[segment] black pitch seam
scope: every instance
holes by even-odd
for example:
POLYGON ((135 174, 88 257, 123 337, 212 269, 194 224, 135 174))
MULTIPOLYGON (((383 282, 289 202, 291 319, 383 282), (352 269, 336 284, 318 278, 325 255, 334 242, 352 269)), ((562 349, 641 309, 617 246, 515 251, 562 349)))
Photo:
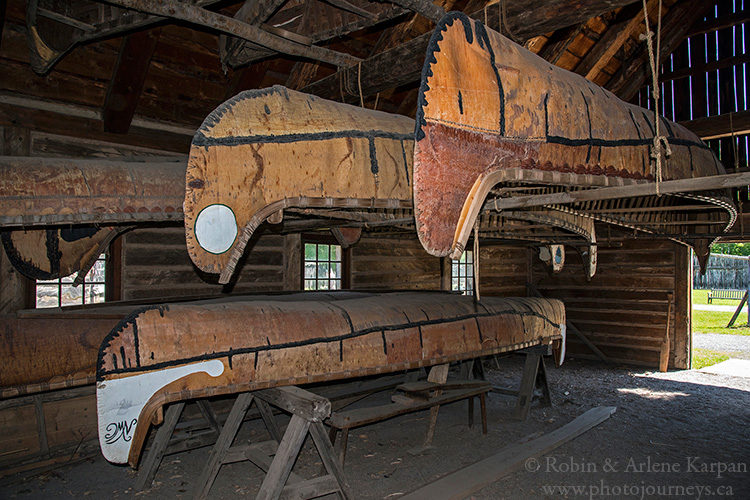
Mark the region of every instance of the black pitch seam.
POLYGON ((397 140, 413 139, 413 135, 379 130, 360 130, 352 129, 352 130, 306 133, 281 134, 277 135, 263 135, 220 137, 214 138, 206 136, 202 134, 196 134, 193 140, 193 145, 200 146, 214 146, 218 145, 229 146, 264 143, 269 144, 280 144, 310 141, 319 141, 336 139, 341 138, 366 138, 371 140, 377 138, 397 140))
POLYGON ((535 312, 520 312, 516 310, 505 310, 492 313, 475 313, 449 318, 419 321, 406 324, 378 326, 374 326, 346 334, 329 337, 321 337, 304 340, 273 345, 265 345, 230 350, 162 362, 142 367, 117 369, 107 371, 99 370, 96 378, 100 380, 103 375, 107 375, 140 371, 148 371, 195 362, 264 351, 278 350, 321 343, 337 342, 378 332, 405 330, 411 328, 425 326, 463 321, 471 319, 512 314, 521 316, 525 328, 524 316, 532 316, 540 318, 555 328, 560 328, 559 324, 554 323, 545 316, 535 312))

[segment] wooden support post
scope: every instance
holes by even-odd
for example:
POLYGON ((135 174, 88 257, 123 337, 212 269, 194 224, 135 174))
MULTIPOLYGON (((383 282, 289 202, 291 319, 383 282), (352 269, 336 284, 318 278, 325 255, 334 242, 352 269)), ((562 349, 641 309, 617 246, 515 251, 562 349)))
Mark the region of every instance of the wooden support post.
POLYGON ((530 409, 537 377, 541 355, 536 353, 527 353, 521 382, 519 389, 517 403, 515 411, 515 417, 519 420, 525 420, 530 409))
POLYGON ((539 361, 539 369, 537 374, 535 386, 541 389, 542 393, 541 402, 543 406, 548 407, 552 406, 551 393, 549 387, 546 367, 543 356, 540 356, 539 361))
POLYGON ((135 491, 141 491, 150 487, 163 458, 169 442, 178 421, 185 407, 185 402, 178 402, 168 407, 165 416, 164 421, 158 429, 154 440, 136 476, 135 491))
POLYGON ((277 499, 282 496, 294 498, 314 498, 338 491, 344 499, 352 498, 340 464, 337 460, 332 445, 323 428, 321 421, 329 416, 331 405, 329 400, 296 387, 282 387, 242 394, 237 398, 198 482, 194 498, 206 498, 222 464, 248 460, 266 472, 257 499, 277 499), (276 441, 232 445, 244 417, 254 400, 269 432, 276 441), (307 480, 295 475, 291 472, 309 431, 328 474, 307 480), (293 414, 291 420, 282 437, 274 420, 269 403, 293 414))
MULTIPOLYGON (((430 370, 427 381, 432 383, 445 384, 447 380, 449 368, 449 364, 445 364, 433 366, 430 370)), ((430 408, 430 419, 427 432, 423 446, 425 448, 429 447, 433 439, 437 421, 440 405, 435 405, 430 408)), ((442 394, 442 390, 437 390, 434 396, 438 396, 442 394)))
POLYGON ((111 80, 108 87, 102 112, 103 127, 106 132, 124 134, 128 132, 144 85, 152 57, 159 39, 160 28, 151 30, 136 32, 124 37, 122 41, 118 58, 111 80))
MULTIPOLYGON (((738 317, 747 301, 750 290, 746 290, 743 297, 730 320, 727 325, 727 328, 730 328, 734 323, 738 317)), ((750 315, 750 311, 748 314, 750 315)), ((750 322, 750 317, 749 320, 750 322)))
POLYGON ((221 431, 221 427, 218 422, 216 415, 212 408, 209 405, 207 401, 203 400, 197 400, 196 403, 199 409, 199 410, 211 429, 213 429, 218 435, 221 431))
POLYGON ((274 458, 265 476, 259 492, 256 498, 258 500, 275 499, 279 498, 284 487, 288 479, 297 456, 303 444, 310 425, 310 421, 298 415, 293 415, 274 458))
POLYGON ((672 313, 673 299, 673 293, 668 293, 668 306, 666 322, 666 328, 663 341, 660 348, 659 367, 660 372, 664 372, 668 371, 669 358, 670 352, 670 326, 672 313))
POLYGON ((223 462, 223 459, 230 447, 237 433, 246 413, 250 406, 254 397, 252 393, 242 393, 238 397, 233 406, 216 443, 215 444, 210 454, 206 465, 197 483, 195 493, 195 499, 201 499, 206 498, 223 462))
POLYGON ((340 461, 336 460, 333 448, 329 440, 326 435, 324 427, 321 422, 312 422, 310 429, 310 433, 317 448, 324 465, 329 474, 335 478, 341 491, 341 496, 345 499, 354 497, 351 492, 350 488, 343 471, 343 459, 340 461))

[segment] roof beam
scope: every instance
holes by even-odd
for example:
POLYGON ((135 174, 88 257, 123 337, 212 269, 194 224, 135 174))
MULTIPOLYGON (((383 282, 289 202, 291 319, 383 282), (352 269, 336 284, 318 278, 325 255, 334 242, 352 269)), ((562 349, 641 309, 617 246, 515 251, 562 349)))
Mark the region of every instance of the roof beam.
MULTIPOLYGON (((389 50, 385 51, 331 75, 305 87, 302 91, 330 99, 338 96, 341 82, 356 82, 361 79, 363 96, 369 96, 385 90, 419 80, 427 47, 432 33, 426 33, 389 50)), ((529 8, 527 0, 506 0, 505 5, 506 11, 505 28, 524 40, 538 35, 584 22, 590 18, 632 2, 632 0, 590 0, 581 5, 581 1, 571 0, 548 0, 536 3, 533 9, 529 8)), ((494 27, 500 26, 500 9, 487 9, 487 26, 494 27)), ((354 103, 359 97, 357 85, 344 85, 345 101, 354 103)), ((480 21, 485 21, 485 10, 483 9, 470 15, 480 21)))
MULTIPOLYGON (((287 0, 246 0, 245 2, 235 14, 234 18, 250 25, 257 26, 267 21, 287 0)), ((219 45, 222 64, 226 64, 232 66, 237 66, 234 61, 246 45, 257 50, 261 57, 267 56, 270 52, 261 47, 240 38, 228 36, 222 33, 219 38, 219 45)))
POLYGON ((430 0, 390 0, 391 2, 409 10, 419 14, 436 23, 445 15, 445 10, 441 7, 432 3, 430 0))
MULTIPOLYGON (((645 25, 643 21, 643 12, 642 8, 637 8, 634 13, 634 16, 629 20, 618 22, 608 28, 604 34, 589 51, 574 69, 575 72, 592 81, 615 55, 629 38, 638 31, 645 32, 645 25)), ((649 12, 654 10, 655 0, 649 0, 648 5, 649 12)))
POLYGON ((160 27, 152 30, 136 32, 123 38, 116 65, 108 87, 102 112, 103 125, 106 132, 118 133, 123 134, 128 132, 144 85, 152 57, 160 35, 160 27))
POLYGON ((740 111, 735 113, 729 113, 707 117, 698 118, 688 121, 679 122, 704 140, 714 139, 750 133, 750 111, 740 111))
MULTIPOLYGON (((662 21, 662 34, 660 58, 662 60, 677 48, 689 31, 692 25, 701 19, 708 8, 714 4, 707 0, 692 1, 688 0, 682 0, 671 7, 669 11, 662 21)), ((609 90, 625 101, 630 101, 636 93, 645 83, 650 71, 645 41, 628 61, 624 61, 620 68, 605 86, 609 90)))
POLYGON ((108 3, 158 16, 180 20, 203 26, 234 36, 239 37, 279 53, 325 62, 340 67, 358 63, 359 59, 351 55, 312 45, 308 46, 263 30, 257 27, 227 16, 176 0, 107 0, 108 3))

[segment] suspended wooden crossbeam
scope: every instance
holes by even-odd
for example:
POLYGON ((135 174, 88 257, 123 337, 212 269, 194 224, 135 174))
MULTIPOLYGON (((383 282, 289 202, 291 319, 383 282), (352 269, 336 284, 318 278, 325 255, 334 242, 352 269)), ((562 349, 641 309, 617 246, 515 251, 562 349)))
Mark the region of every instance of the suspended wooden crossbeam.
POLYGON ((471 297, 445 293, 386 293, 330 292, 267 297, 262 296, 160 305, 137 310, 121 321, 103 341, 97 365, 97 400, 100 447, 107 461, 136 465, 150 425, 159 423, 162 406, 170 402, 275 387, 342 379, 405 370, 541 345, 557 345, 558 362, 563 362, 565 339, 565 312, 562 302, 548 299, 484 297, 479 304, 471 297))
MULTIPOLYGON (((450 13, 441 20, 432 36, 422 74, 417 117, 414 169, 414 199, 417 230, 424 248, 433 255, 458 257, 463 251, 477 217, 483 209, 509 209, 553 205, 568 196, 586 201, 585 187, 619 192, 617 208, 631 207, 634 227, 644 225, 649 231, 660 232, 653 220, 637 211, 647 197, 657 194, 650 154, 653 147, 654 113, 624 102, 580 76, 554 66, 462 13, 450 13), (529 185, 529 194, 519 191, 490 194, 506 185, 529 185), (518 195, 527 200, 525 204, 516 202, 518 195)), ((664 211, 660 221, 682 222, 683 240, 693 244, 700 255, 707 254, 708 245, 735 221, 736 209, 720 188, 727 187, 726 179, 713 185, 697 179, 726 173, 708 146, 683 127, 661 118, 672 153, 663 171, 664 180, 695 183, 675 192, 666 181, 662 192, 690 198, 706 206, 703 212, 664 211), (692 233, 715 233, 713 238, 690 239, 692 233)), ((571 204, 568 213, 587 216, 587 210, 607 208, 607 203, 571 204)), ((617 224, 617 217, 606 221, 617 224)))

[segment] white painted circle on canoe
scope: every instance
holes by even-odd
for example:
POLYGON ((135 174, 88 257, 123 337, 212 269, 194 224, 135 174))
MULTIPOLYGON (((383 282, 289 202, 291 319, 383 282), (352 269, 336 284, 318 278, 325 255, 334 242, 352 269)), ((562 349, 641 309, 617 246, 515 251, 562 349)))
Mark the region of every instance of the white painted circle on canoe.
POLYGON ((194 232, 199 245, 208 252, 215 254, 220 254, 225 252, 230 249, 236 238, 238 231, 235 215, 230 208, 222 204, 214 204, 206 207, 201 211, 197 217, 194 228, 194 232))

